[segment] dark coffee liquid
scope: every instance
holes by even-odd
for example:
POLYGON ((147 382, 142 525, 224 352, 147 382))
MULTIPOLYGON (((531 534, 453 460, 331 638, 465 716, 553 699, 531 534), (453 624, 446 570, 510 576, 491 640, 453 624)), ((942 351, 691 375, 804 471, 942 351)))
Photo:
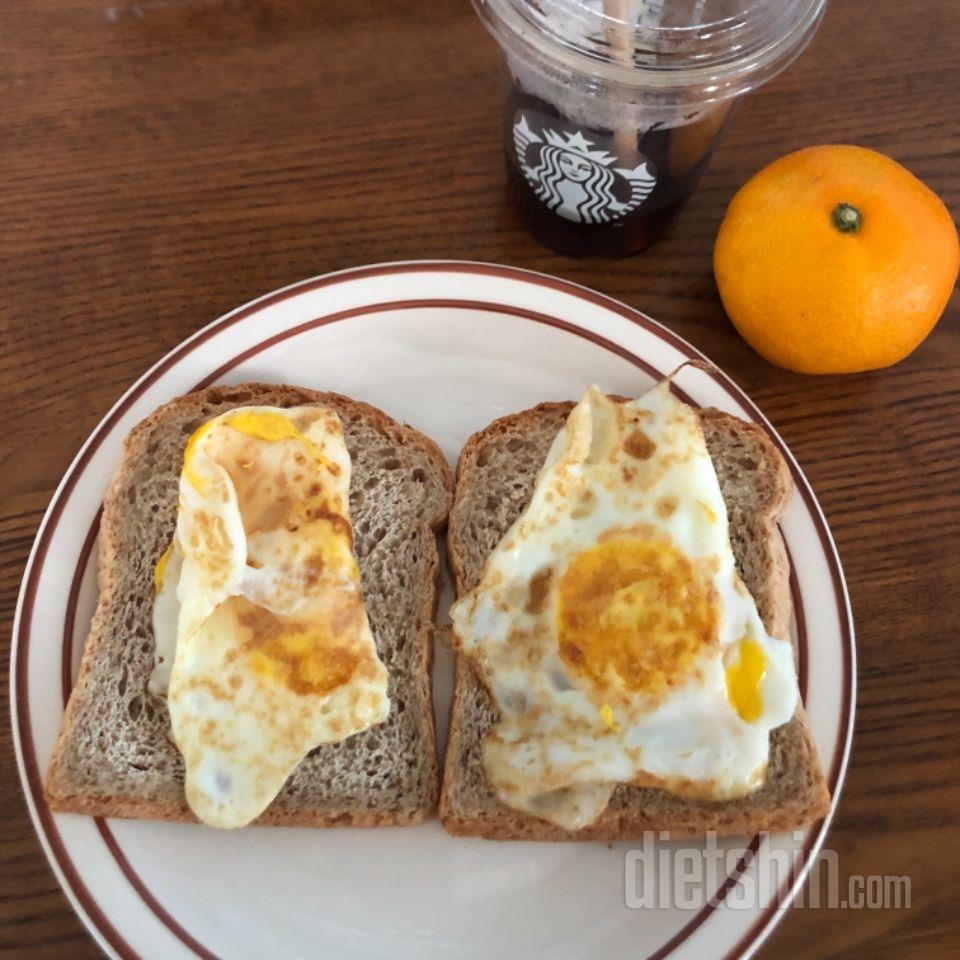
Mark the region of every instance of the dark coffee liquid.
POLYGON ((574 256, 624 257, 642 250, 658 238, 696 186, 706 167, 729 108, 725 104, 678 127, 653 126, 632 137, 603 128, 587 128, 563 116, 552 104, 525 92, 514 83, 506 100, 504 130, 508 177, 508 194, 525 226, 538 240, 560 252, 574 256))

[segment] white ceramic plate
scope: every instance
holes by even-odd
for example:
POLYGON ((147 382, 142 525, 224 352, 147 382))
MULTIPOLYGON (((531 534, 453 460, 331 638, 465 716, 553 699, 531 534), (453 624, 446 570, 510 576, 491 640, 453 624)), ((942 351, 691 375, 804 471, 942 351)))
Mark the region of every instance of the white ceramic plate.
MULTIPOLYGON (((226 833, 196 826, 52 815, 44 802, 41 784, 95 604, 95 545, 101 497, 120 458, 124 434, 158 405, 181 393, 216 382, 275 381, 338 391, 370 402, 437 439, 452 463, 467 437, 495 417, 545 400, 575 398, 590 381, 616 393, 634 395, 698 352, 645 316, 599 294, 546 276, 488 264, 431 262, 374 266, 306 281, 262 298, 214 322, 170 353, 127 392, 88 439, 60 485, 41 527, 26 572, 15 624, 11 674, 14 735, 26 798, 46 854, 75 909, 110 956, 172 958, 349 958, 409 960, 452 958, 717 958, 749 955, 773 926, 822 843, 827 821, 801 833, 725 843, 726 867, 691 884, 693 906, 627 907, 624 884, 632 845, 499 843, 448 837, 435 822, 414 828, 333 831, 261 828, 226 833), (789 866, 774 877, 762 863, 772 850, 789 866)), ((839 563, 821 511, 797 464, 775 436, 793 468, 797 490, 782 525, 792 560, 801 677, 812 731, 835 798, 843 776, 852 731, 855 664, 850 610, 839 563)), ((772 429, 754 405, 725 375, 686 367, 676 382, 697 404, 716 406, 772 429)), ((450 658, 439 653, 435 681, 440 741, 445 737, 450 658)), ((681 845, 657 842, 667 854, 681 845)))

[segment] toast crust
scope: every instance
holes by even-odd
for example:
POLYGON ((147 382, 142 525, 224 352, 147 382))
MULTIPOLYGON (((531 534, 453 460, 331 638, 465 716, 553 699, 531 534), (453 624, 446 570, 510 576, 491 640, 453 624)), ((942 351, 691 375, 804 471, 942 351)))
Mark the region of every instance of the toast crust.
MULTIPOLYGON (((757 794, 734 802, 689 801, 652 788, 618 785, 605 812, 593 823, 575 832, 505 806, 486 784, 468 783, 471 767, 480 768, 479 746, 496 715, 496 708, 470 658, 457 655, 440 811, 443 828, 453 835, 549 841, 619 841, 640 839, 648 831, 669 832, 672 837, 695 837, 713 831, 720 835, 742 835, 795 828, 826 815, 831 801, 801 704, 792 720, 772 734, 771 758, 775 749, 789 751, 793 767, 804 774, 795 789, 772 804, 757 803, 757 794), (488 722, 477 724, 477 715, 488 722)), ((698 411, 705 433, 721 437, 726 431, 762 459, 770 482, 763 509, 749 518, 763 542, 766 560, 758 603, 766 629, 775 636, 788 637, 791 613, 788 559, 778 523, 793 490, 789 468, 763 429, 716 410, 698 411)), ((461 452, 456 471, 456 490, 448 526, 447 549, 458 597, 469 591, 478 574, 467 556, 466 532, 481 451, 511 435, 529 434, 547 421, 562 422, 575 405, 571 402, 551 402, 499 419, 471 437, 461 452)), ((743 577, 756 597, 758 585, 743 577)))
POLYGON ((175 414, 194 413, 212 406, 221 409, 252 404, 283 406, 323 405, 332 407, 344 418, 364 421, 385 437, 415 446, 437 472, 443 491, 430 511, 422 516, 421 530, 429 531, 429 581, 421 594, 415 633, 407 638, 417 655, 419 670, 402 680, 419 709, 417 718, 419 746, 429 787, 423 800, 413 807, 377 809, 348 800, 314 809, 286 806, 276 800, 255 820, 255 824, 318 827, 407 825, 422 822, 434 814, 439 790, 433 717, 431 673, 433 650, 432 636, 440 583, 440 560, 434 533, 444 527, 453 491, 453 475, 443 454, 434 441, 369 404, 337 394, 284 385, 250 383, 232 387, 214 387, 179 397, 151 413, 125 438, 123 458, 105 496, 99 538, 99 598, 79 669, 50 762, 43 790, 51 810, 99 816, 197 822, 180 789, 178 798, 159 801, 124 789, 125 783, 103 792, 75 782, 69 759, 72 744, 82 731, 84 701, 97 694, 91 679, 99 657, 108 656, 112 638, 106 630, 110 612, 121 601, 118 569, 126 561, 118 545, 123 514, 120 500, 147 442, 175 414))

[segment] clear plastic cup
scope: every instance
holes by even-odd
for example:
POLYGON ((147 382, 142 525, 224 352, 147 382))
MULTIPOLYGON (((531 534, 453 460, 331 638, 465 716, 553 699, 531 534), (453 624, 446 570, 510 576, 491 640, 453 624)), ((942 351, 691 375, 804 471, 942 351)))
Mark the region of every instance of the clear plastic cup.
POLYGON ((537 239, 564 254, 618 257, 638 252, 655 240, 697 185, 735 99, 778 74, 805 48, 819 24, 827 0, 534 0, 473 0, 476 11, 503 49, 509 84, 504 113, 504 138, 510 195, 524 224, 537 239))

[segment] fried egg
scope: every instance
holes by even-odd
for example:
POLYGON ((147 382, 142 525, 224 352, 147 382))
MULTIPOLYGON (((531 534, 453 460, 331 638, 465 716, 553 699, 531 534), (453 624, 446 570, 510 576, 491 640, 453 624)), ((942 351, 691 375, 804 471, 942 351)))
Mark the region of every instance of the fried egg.
POLYGON ((184 759, 186 801, 200 820, 217 827, 240 827, 263 812, 307 753, 320 744, 338 741, 383 721, 388 715, 387 672, 378 655, 363 604, 348 509, 351 464, 338 414, 328 408, 307 406, 294 408, 239 407, 206 422, 187 441, 179 487, 179 510, 174 540, 155 566, 154 628, 157 660, 148 689, 166 698, 174 739, 184 759))
POLYGON ((738 575, 730 542, 726 507, 696 412, 673 396, 666 381, 635 401, 620 403, 589 387, 553 444, 539 476, 530 503, 487 560, 477 587, 454 604, 451 614, 457 648, 474 661, 501 714, 483 743, 483 762, 489 782, 506 805, 575 831, 602 814, 617 783, 655 786, 683 796, 721 800, 748 795, 764 782, 771 730, 790 720, 798 703, 798 690, 791 643, 767 634, 754 601, 738 575))

